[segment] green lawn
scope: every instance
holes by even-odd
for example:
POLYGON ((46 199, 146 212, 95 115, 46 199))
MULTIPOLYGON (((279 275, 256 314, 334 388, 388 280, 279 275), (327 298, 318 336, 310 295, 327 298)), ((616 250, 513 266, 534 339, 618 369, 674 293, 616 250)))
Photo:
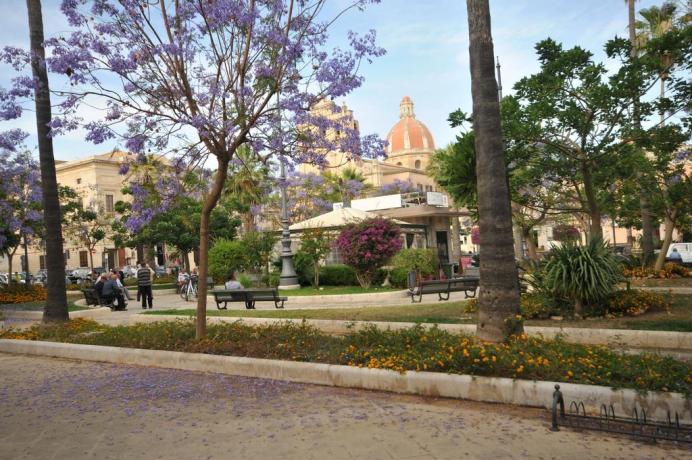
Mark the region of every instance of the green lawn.
MULTIPOLYGON (((318 319, 356 321, 383 321, 452 324, 475 323, 477 317, 473 314, 464 314, 463 302, 445 302, 387 307, 342 308, 336 309, 272 310, 210 310, 206 313, 210 316, 318 319)), ((525 323, 531 326, 572 327, 622 329, 662 330, 692 332, 692 295, 672 295, 673 305, 670 312, 655 312, 636 317, 626 317, 610 319, 600 318, 581 320, 530 320, 525 323)), ((192 308, 183 310, 159 310, 144 313, 156 315, 179 315, 192 316, 196 313, 192 308)))
POLYGON ((403 289, 399 288, 379 287, 372 287, 365 289, 358 286, 324 286, 317 289, 310 287, 305 287, 293 290, 286 290, 280 289, 279 292, 281 296, 304 296, 327 295, 341 295, 354 294, 375 293, 399 291, 403 289))

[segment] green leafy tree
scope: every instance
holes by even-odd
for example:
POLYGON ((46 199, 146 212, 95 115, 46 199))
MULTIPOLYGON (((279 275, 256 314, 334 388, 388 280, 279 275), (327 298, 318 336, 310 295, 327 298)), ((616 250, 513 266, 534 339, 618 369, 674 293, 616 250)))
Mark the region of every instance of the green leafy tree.
POLYGON ((77 243, 88 251, 89 257, 89 269, 94 270, 93 254, 97 245, 108 237, 112 222, 113 216, 105 211, 103 204, 93 198, 85 208, 83 198, 79 193, 67 186, 61 186, 58 191, 62 202, 61 207, 62 218, 65 223, 65 233, 77 243))
MULTIPOLYGON (((608 188, 623 171, 619 169, 623 155, 631 151, 631 144, 642 139, 645 135, 632 124, 632 94, 645 95, 658 79, 658 74, 645 62, 633 61, 629 55, 630 45, 626 40, 616 39, 608 43, 607 50, 610 56, 619 58, 622 66, 610 75, 604 65, 593 61, 591 53, 578 47, 566 50, 550 39, 539 43, 536 47, 541 69, 538 73, 520 80, 516 85, 517 110, 509 113, 507 135, 510 141, 533 146, 540 167, 549 172, 555 183, 567 184, 563 200, 572 204, 590 218, 590 237, 602 240, 601 224, 604 202, 609 199, 608 188)), ((643 121, 654 112, 655 104, 642 102, 638 106, 638 116, 643 121)))
POLYGON ((218 239, 213 243, 209 253, 209 273, 218 281, 224 280, 229 274, 247 269, 250 263, 246 249, 242 242, 238 240, 233 241, 225 239, 218 239))
POLYGON ((314 281, 313 283, 315 288, 319 287, 320 264, 329 253, 331 249, 333 241, 329 234, 324 229, 307 229, 301 234, 299 251, 302 259, 307 261, 312 267, 314 275, 314 281))
POLYGON ((269 265, 274 247, 278 239, 278 235, 273 232, 251 232, 244 235, 240 241, 245 250, 247 263, 247 268, 251 269, 264 274, 264 279, 268 281, 269 265))

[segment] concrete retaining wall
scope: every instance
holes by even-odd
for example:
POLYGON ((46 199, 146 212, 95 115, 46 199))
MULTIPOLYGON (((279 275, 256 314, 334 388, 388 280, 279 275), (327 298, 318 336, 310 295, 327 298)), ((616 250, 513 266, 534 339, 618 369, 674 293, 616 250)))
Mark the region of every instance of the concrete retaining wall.
MULTIPOLYGON (((421 395, 550 408, 553 389, 553 382, 518 380, 424 372, 407 372, 402 374, 388 370, 321 364, 150 350, 16 340, 0 340, 0 352, 46 356, 94 361, 228 374, 350 388, 355 388, 421 395)), ((676 393, 649 392, 645 394, 632 390, 614 390, 606 387, 565 383, 561 385, 567 404, 573 400, 584 402, 587 411, 598 414, 601 404, 613 405, 616 414, 632 415, 634 407, 645 409, 650 418, 664 420, 668 414, 677 412, 682 420, 688 421, 692 419, 692 401, 676 393)))

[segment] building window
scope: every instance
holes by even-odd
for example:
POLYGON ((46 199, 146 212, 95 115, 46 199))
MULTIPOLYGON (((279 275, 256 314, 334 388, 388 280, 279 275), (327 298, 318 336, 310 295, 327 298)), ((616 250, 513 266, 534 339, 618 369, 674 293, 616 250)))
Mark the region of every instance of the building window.
POLYGON ((76 180, 76 184, 79 185, 81 184, 81 178, 77 178, 76 180))
POLYGON ((415 163, 415 169, 421 169, 421 162, 420 160, 416 160, 415 163))
POLYGON ((41 270, 45 270, 46 269, 45 262, 45 257, 44 255, 40 255, 39 258, 39 265, 41 270))
POLYGON ((64 254, 64 258, 67 260, 71 259, 70 258, 70 251, 68 250, 66 250, 64 254))
POLYGON ((88 252, 86 251, 79 251, 80 267, 87 267, 89 266, 88 259, 88 252))
POLYGON ((421 191, 422 193, 423 189, 423 185, 419 183, 418 182, 417 187, 418 191, 421 191))
POLYGON ((397 162, 396 166, 397 165, 398 166, 402 166, 402 163, 401 162, 397 162))
POLYGON ((106 193, 105 200, 105 204, 106 212, 113 212, 114 208, 113 195, 107 194, 106 193))

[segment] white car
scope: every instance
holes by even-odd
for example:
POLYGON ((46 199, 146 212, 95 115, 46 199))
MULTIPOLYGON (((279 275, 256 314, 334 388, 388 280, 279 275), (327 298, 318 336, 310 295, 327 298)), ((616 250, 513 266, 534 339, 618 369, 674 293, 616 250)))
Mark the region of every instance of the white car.
POLYGON ((692 243, 671 243, 668 249, 666 256, 666 260, 670 260, 674 261, 675 260, 670 258, 675 248, 682 258, 682 263, 686 265, 692 264, 692 243))

